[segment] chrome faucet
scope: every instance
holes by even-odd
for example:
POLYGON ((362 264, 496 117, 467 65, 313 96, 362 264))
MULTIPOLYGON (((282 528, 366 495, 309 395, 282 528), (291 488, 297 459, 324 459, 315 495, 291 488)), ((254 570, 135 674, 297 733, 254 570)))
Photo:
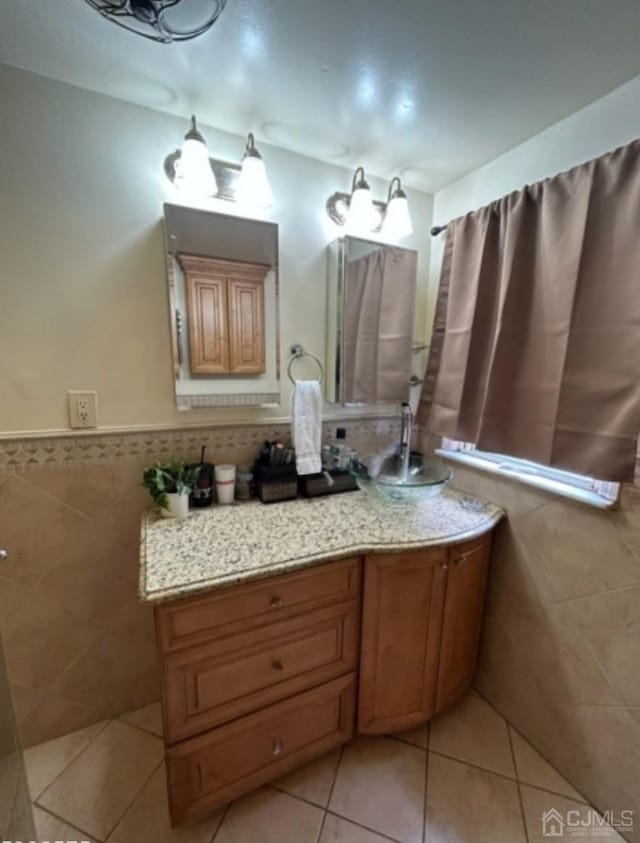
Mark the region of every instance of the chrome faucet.
POLYGON ((403 482, 406 482, 409 476, 409 468, 413 422, 413 418, 410 404, 403 401, 401 409, 401 427, 399 451, 399 455, 401 462, 401 478, 403 482))

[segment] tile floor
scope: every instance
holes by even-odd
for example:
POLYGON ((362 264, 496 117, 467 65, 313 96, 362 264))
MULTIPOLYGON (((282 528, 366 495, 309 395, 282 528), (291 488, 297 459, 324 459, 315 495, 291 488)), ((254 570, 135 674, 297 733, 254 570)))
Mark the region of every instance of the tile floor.
MULTIPOLYGON (((154 704, 111 721, 98 724, 27 750, 25 759, 39 840, 88 840, 94 843, 337 843, 542 843, 541 813, 552 808, 562 812, 572 809, 584 814, 589 809, 582 796, 481 698, 471 693, 452 711, 426 726, 391 737, 361 737, 198 822, 173 830, 168 825, 159 704, 154 704)), ((622 838, 612 831, 598 838, 622 842, 622 838)))

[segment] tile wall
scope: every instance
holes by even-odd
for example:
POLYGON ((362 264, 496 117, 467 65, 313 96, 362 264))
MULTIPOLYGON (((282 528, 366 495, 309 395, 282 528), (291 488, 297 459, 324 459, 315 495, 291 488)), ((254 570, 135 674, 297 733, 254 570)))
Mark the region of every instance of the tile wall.
MULTIPOLYGON (((250 464, 266 438, 289 438, 289 428, 254 425, 165 432, 0 441, 0 545, 10 552, 0 568, 0 624, 23 745, 32 745, 157 700, 158 690, 152 610, 137 601, 139 517, 151 500, 140 484, 142 468, 157 459, 179 456, 196 461, 205 443, 208 460, 250 464)), ((396 440, 399 427, 394 419, 340 422, 347 430, 347 440, 364 453, 396 440)), ((324 424, 327 437, 333 435, 336 422, 324 424)))
POLYGON ((456 486, 503 506, 509 518, 498 527, 492 560, 487 607, 476 685, 482 694, 582 793, 601 811, 636 810, 635 833, 628 838, 640 841, 640 488, 625 485, 619 509, 602 511, 458 464, 453 467, 456 486))

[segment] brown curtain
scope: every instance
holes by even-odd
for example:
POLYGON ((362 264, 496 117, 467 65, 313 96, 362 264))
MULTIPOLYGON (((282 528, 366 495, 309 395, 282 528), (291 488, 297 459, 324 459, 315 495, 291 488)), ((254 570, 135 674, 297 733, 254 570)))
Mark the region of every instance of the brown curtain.
POLYGON ((479 448, 614 481, 632 480, 640 420, 640 140, 560 175, 525 188, 448 224, 430 356, 418 417, 430 432, 473 443, 479 448))
POLYGON ((343 386, 342 399, 344 403, 399 403, 408 399, 413 330, 417 256, 413 251, 387 246, 383 246, 346 263, 344 302, 343 386))

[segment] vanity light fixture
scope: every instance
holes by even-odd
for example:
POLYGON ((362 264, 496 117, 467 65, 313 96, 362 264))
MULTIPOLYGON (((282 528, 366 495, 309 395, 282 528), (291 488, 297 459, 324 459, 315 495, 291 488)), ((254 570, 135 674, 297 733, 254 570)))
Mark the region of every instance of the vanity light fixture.
POLYGON ((383 236, 396 240, 402 239, 414 233, 406 192, 402 189, 400 178, 396 176, 391 181, 389 186, 387 202, 381 229, 383 236))
POLYGON ((207 146, 204 138, 197 128, 195 116, 192 116, 190 129, 185 136, 181 149, 173 161, 173 176, 172 180, 177 188, 182 192, 194 196, 210 197, 216 195, 218 191, 217 181, 211 165, 207 146))
POLYGON ((85 0, 88 4, 106 19, 142 37, 165 44, 193 39, 207 32, 218 18, 225 7, 227 0, 208 0, 204 3, 200 2, 201 12, 198 17, 193 17, 193 2, 189 11, 190 0, 85 0))
POLYGON ((244 156, 240 164, 210 158, 204 138, 197 128, 195 115, 190 128, 185 137, 181 150, 176 150, 165 158, 164 167, 166 176, 179 190, 194 199, 214 198, 237 202, 249 210, 259 211, 270 207, 273 201, 273 196, 263 160, 255 145, 253 133, 248 134, 244 156))
POLYGON ((256 147, 253 133, 249 133, 235 192, 237 203, 260 209, 270 208, 273 202, 273 195, 262 157, 256 147))
POLYGON ((352 183, 352 189, 345 222, 345 230, 350 234, 365 234, 371 231, 376 224, 372 195, 369 185, 365 177, 365 172, 362 167, 358 167, 355 172, 352 183))
POLYGON ((402 187, 400 177, 394 177, 390 182, 386 203, 373 199, 362 167, 358 167, 353 178, 351 193, 335 192, 327 199, 326 209, 329 216, 338 226, 343 226, 348 234, 364 236, 373 233, 380 233, 383 238, 393 241, 400 240, 414 232, 406 194, 402 187))

